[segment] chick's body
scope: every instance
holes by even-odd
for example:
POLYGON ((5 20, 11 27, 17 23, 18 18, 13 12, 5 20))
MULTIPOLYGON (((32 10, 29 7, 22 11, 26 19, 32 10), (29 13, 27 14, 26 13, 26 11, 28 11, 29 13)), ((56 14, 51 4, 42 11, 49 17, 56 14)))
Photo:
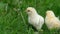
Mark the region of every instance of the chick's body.
POLYGON ((35 16, 29 16, 28 19, 29 23, 33 25, 37 30, 41 29, 44 22, 43 20, 44 20, 41 16, 37 15, 33 15, 35 16))
POLYGON ((32 13, 28 14, 28 22, 32 25, 38 30, 40 30, 41 29, 43 24, 44 24, 44 18, 38 14, 37 13, 35 9, 31 7, 28 7, 27 10, 30 10, 30 12, 32 13), (33 10, 31 10, 31 9, 32 9, 33 10))
POLYGON ((48 29, 57 29, 55 28, 59 29, 60 27, 60 22, 58 18, 56 17, 52 11, 47 11, 47 14, 45 20, 45 24, 47 25, 48 29))

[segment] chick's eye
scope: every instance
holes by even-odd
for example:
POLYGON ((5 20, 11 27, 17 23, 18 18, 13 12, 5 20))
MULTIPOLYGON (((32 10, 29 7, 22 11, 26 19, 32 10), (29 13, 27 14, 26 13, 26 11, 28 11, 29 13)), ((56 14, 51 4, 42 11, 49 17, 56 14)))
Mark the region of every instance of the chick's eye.
POLYGON ((27 11, 30 12, 30 10, 27 11))

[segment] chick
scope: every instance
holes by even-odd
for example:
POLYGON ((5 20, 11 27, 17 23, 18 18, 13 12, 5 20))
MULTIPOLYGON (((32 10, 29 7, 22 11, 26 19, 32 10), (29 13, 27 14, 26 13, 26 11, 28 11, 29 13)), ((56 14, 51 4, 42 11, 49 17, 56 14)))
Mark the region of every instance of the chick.
POLYGON ((60 27, 60 22, 58 18, 54 15, 53 11, 49 10, 46 12, 45 24, 47 25, 47 26, 49 30, 55 29, 59 29, 60 27))
POLYGON ((26 11, 28 15, 28 20, 29 24, 33 25, 36 29, 36 30, 40 31, 38 30, 41 30, 42 26, 44 23, 44 18, 38 14, 36 10, 34 10, 36 9, 32 7, 28 7, 26 10, 26 11))

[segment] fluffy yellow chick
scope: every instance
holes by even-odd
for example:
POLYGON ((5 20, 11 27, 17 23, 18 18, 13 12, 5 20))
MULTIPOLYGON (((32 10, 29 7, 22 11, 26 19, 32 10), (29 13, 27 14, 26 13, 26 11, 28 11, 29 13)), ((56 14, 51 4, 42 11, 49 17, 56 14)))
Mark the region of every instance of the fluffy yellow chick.
POLYGON ((60 27, 60 22, 58 18, 54 15, 53 11, 49 10, 46 12, 45 24, 47 25, 48 29, 51 29, 49 30, 54 29, 59 29, 60 27))
POLYGON ((44 18, 38 14, 36 10, 34 10, 36 9, 32 7, 28 7, 26 10, 26 11, 28 15, 28 20, 29 24, 33 25, 37 30, 41 30, 42 26, 44 23, 44 18))

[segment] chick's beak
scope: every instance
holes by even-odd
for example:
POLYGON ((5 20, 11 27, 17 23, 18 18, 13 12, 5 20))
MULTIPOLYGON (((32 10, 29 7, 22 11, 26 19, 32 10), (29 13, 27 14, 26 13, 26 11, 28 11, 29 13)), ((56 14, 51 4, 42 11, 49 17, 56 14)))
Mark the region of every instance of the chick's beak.
POLYGON ((27 12, 27 10, 24 11, 27 12))

